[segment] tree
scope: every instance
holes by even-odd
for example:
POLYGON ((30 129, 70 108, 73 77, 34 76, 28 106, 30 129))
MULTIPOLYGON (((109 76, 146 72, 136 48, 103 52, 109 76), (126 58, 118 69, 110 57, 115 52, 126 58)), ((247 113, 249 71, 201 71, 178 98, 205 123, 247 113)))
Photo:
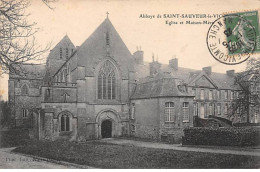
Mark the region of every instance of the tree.
POLYGON ((234 101, 235 105, 232 109, 232 114, 230 115, 234 115, 238 108, 240 108, 240 115, 247 118, 246 119, 247 123, 251 122, 250 121, 250 108, 259 108, 260 104, 260 57, 256 58, 252 58, 247 62, 247 66, 245 71, 237 74, 235 77, 235 84, 237 84, 241 87, 242 91, 240 92, 239 97, 235 100, 234 101))
POLYGON ((0 101, 0 125, 1 127, 5 127, 5 126, 9 127, 11 119, 10 112, 10 107, 8 106, 8 102, 6 101, 0 101))
MULTIPOLYGON (((36 27, 36 23, 29 23, 27 20, 29 14, 26 13, 26 10, 30 4, 28 0, 0 0, 0 70, 2 70, 2 73, 9 73, 20 74, 24 72, 21 66, 22 63, 32 61, 39 60, 44 53, 48 51, 49 45, 43 48, 36 44, 36 40, 34 36, 38 30, 36 27)), ((43 3, 47 5, 50 9, 54 9, 50 5, 57 0, 42 0, 43 3)))

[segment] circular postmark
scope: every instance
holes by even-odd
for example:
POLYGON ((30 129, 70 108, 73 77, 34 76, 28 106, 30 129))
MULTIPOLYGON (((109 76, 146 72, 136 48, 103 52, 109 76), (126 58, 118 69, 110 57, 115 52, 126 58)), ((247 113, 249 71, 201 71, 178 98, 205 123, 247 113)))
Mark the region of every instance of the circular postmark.
POLYGON ((247 60, 254 51, 256 44, 256 34, 255 29, 251 23, 247 20, 239 15, 233 14, 228 14, 230 15, 225 15, 219 18, 213 22, 208 31, 207 36, 207 44, 209 51, 214 58, 218 61, 225 64, 229 65, 233 65, 241 63, 247 60))

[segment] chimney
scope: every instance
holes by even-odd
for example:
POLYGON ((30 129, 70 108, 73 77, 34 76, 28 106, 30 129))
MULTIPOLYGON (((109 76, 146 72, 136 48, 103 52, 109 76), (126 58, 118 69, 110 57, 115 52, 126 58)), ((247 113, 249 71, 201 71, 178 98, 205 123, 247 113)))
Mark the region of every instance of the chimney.
POLYGON ((143 64, 143 56, 144 52, 141 50, 137 50, 137 51, 133 53, 133 54, 136 64, 143 64))
POLYGON ((154 76, 158 74, 159 73, 161 73, 161 65, 158 61, 154 61, 154 54, 152 55, 153 61, 154 62, 152 62, 149 64, 150 68, 150 76, 154 76))
MULTIPOLYGON (((176 71, 178 71, 178 59, 176 58, 172 58, 174 59, 169 60, 169 67, 175 70, 176 71)), ((176 57, 175 55, 174 57, 176 57)))
POLYGON ((234 77, 235 71, 236 70, 228 70, 227 72, 226 70, 226 74, 231 77, 234 77))
POLYGON ((206 74, 210 75, 212 71, 212 70, 211 66, 206 67, 202 68, 202 69, 206 74))

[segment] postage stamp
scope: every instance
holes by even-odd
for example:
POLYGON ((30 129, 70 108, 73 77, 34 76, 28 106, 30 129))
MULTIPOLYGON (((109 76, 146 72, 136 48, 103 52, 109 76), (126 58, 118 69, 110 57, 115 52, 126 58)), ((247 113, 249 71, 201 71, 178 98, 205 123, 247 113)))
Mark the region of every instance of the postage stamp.
POLYGON ((241 63, 247 60, 252 54, 260 52, 259 24, 258 11, 248 11, 246 12, 235 13, 229 14, 225 14, 213 22, 208 31, 207 38, 207 44, 209 51, 214 58, 220 62, 229 65, 233 65, 241 63))

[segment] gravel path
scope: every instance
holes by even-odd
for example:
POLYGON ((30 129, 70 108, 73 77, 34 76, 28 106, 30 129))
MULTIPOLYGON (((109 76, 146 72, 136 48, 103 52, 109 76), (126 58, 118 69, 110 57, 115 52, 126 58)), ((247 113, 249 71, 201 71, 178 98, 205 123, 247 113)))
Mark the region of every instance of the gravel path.
POLYGON ((168 149, 186 151, 202 152, 217 153, 226 154, 243 155, 256 156, 260 156, 260 149, 248 149, 235 147, 230 148, 226 147, 221 148, 221 147, 197 147, 187 146, 183 146, 180 144, 168 144, 152 142, 147 142, 131 140, 123 139, 110 138, 108 139, 103 139, 99 141, 104 142, 116 144, 129 145, 142 147, 153 148, 168 149))

